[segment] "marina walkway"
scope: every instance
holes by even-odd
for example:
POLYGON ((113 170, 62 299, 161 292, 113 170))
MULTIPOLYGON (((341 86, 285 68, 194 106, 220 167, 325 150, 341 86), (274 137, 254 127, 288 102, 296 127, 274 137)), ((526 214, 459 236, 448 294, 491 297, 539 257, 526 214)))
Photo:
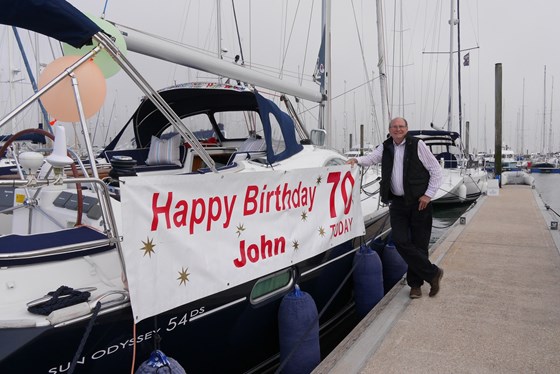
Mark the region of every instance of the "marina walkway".
POLYGON ((313 373, 499 373, 558 373, 560 369, 560 274, 559 231, 550 229, 551 221, 558 221, 545 208, 535 190, 528 186, 507 185, 499 190, 499 195, 482 197, 472 209, 464 214, 465 224, 456 223, 432 248, 431 259, 445 270, 439 294, 433 298, 428 297, 429 285, 423 285, 423 298, 412 300, 408 298, 409 287, 399 283, 382 300, 316 369, 313 373))

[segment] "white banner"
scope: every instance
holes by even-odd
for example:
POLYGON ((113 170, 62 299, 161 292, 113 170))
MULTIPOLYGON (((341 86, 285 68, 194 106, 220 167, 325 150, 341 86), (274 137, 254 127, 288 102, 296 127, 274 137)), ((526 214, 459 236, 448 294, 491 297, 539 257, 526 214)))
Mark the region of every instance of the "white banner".
POLYGON ((345 166, 248 173, 139 177, 124 178, 121 187, 123 249, 132 307, 136 322, 187 303, 230 288, 292 265, 321 253, 332 247, 365 233, 360 203, 358 168, 345 166))

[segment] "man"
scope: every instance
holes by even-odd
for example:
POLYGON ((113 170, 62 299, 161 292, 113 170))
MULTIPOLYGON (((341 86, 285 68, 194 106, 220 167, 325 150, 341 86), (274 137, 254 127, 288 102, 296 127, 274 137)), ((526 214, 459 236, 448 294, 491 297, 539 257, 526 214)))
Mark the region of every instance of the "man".
POLYGON ((392 229, 392 238, 399 253, 408 265, 407 282, 410 287, 410 298, 420 298, 422 294, 421 287, 426 280, 431 286, 429 297, 435 296, 439 291, 443 270, 430 262, 428 249, 432 225, 432 207, 431 200, 439 188, 442 182, 441 166, 435 157, 423 141, 411 136, 407 136, 408 126, 406 119, 398 117, 390 121, 389 128, 390 137, 369 154, 348 160, 347 164, 368 166, 381 162, 382 174, 380 192, 382 202, 390 204, 390 217, 392 229))

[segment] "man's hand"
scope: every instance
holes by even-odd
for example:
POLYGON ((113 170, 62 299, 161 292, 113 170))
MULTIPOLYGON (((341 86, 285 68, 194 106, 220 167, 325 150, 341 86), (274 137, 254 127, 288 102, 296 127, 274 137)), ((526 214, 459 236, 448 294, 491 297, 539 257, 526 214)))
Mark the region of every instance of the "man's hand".
POLYGON ((350 164, 353 168, 353 166, 358 164, 358 162, 356 158, 350 158, 346 163, 346 164, 350 164))
POLYGON ((419 198, 419 205, 418 210, 420 211, 426 208, 429 203, 431 202, 431 198, 429 196, 425 195, 424 195, 419 198))

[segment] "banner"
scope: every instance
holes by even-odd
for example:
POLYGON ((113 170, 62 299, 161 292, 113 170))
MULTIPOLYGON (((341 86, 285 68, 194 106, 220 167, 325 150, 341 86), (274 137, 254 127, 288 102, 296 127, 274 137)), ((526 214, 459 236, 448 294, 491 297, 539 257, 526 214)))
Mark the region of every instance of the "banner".
POLYGON ((346 165, 332 167, 246 173, 154 176, 122 178, 121 189, 123 251, 133 312, 136 322, 187 303, 231 288, 265 275, 294 265, 364 233, 365 229, 360 205, 359 170, 346 165))

